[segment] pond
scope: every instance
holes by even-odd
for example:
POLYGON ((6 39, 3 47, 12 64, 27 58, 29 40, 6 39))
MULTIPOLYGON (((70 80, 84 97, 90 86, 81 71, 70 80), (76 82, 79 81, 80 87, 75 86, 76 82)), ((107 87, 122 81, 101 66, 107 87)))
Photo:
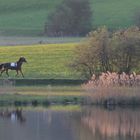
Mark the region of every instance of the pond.
POLYGON ((26 107, 21 109, 13 108, 0 108, 0 140, 127 140, 140 140, 140 109, 127 108, 123 109, 121 108, 117 108, 113 110, 108 110, 103 108, 95 107, 91 107, 69 106, 53 106, 48 108, 38 107, 35 108, 31 107, 26 107))

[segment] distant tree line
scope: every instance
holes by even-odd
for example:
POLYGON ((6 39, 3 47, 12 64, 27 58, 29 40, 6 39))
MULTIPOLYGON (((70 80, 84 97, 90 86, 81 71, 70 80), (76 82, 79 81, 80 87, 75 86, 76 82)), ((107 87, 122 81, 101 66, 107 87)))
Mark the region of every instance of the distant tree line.
POLYGON ((85 36, 92 28, 92 12, 90 6, 90 0, 64 0, 62 4, 56 8, 56 10, 52 13, 49 16, 46 23, 45 24, 45 31, 44 31, 46 35, 51 36, 85 36))
POLYGON ((94 74, 98 74, 101 72, 114 71, 120 73, 124 72, 128 74, 133 71, 140 71, 140 28, 136 26, 137 27, 130 27, 126 29, 121 29, 114 32, 110 32, 106 27, 101 27, 94 31, 91 31, 87 36, 86 40, 84 41, 76 47, 75 54, 75 58, 71 66, 75 69, 80 72, 85 76, 89 78, 90 77, 94 74))

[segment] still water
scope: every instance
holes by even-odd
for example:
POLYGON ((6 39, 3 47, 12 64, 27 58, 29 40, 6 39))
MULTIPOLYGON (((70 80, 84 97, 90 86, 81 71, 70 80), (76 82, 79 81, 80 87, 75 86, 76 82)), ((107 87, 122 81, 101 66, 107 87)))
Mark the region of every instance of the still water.
POLYGON ((40 108, 24 108, 21 110, 11 109, 12 111, 5 109, 0 109, 0 140, 140 140, 140 109, 120 109, 120 108, 112 110, 111 111, 106 109, 101 108, 87 107, 80 107, 77 109, 71 109, 73 108, 67 110, 67 106, 62 109, 58 109, 40 108))

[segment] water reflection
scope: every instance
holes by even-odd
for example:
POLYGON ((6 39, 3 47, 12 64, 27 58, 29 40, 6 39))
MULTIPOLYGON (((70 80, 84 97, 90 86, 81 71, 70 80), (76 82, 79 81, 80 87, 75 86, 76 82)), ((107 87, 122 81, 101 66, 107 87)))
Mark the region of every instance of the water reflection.
POLYGON ((7 118, 8 120, 8 118, 13 122, 18 121, 22 123, 25 122, 26 119, 25 118, 22 113, 22 109, 18 109, 18 108, 11 110, 10 111, 7 107, 7 109, 1 109, 0 112, 0 117, 3 118, 7 118))
POLYGON ((26 119, 26 123, 20 123, 20 121, 15 121, 14 124, 11 120, 11 117, 12 113, 11 111, 9 116, 8 113, 3 113, 8 115, 1 115, 0 120, 0 140, 76 140, 75 137, 72 124, 71 123, 73 119, 73 114, 76 114, 80 112, 78 111, 63 111, 59 110, 44 109, 40 108, 38 109, 34 108, 30 109, 27 108, 22 111, 22 117, 23 115, 26 119))
POLYGON ((83 124, 85 126, 91 131, 92 135, 96 140, 98 139, 100 140, 105 139, 110 140, 108 139, 115 140, 117 139, 122 140, 139 140, 140 138, 140 112, 139 110, 125 109, 117 109, 113 111, 109 111, 104 109, 99 108, 95 108, 89 109, 86 108, 84 114, 81 118, 81 121, 83 124))
MULTIPOLYGON (((38 109, 34 108, 16 109, 9 111, 9 109, 1 110, 0 113, 0 140, 57 140, 127 140, 140 140, 140 111, 133 109, 116 109, 113 111, 111 111, 101 108, 85 107, 81 110, 71 110, 67 111, 67 109, 63 110, 58 110, 40 108, 38 109)), ((68 108, 65 105, 64 108, 68 108)))

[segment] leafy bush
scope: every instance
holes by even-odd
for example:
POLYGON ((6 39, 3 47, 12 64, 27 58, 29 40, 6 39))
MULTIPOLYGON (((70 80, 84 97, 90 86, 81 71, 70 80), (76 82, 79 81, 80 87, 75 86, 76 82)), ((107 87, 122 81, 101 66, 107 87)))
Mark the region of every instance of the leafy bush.
POLYGON ((140 61, 139 63, 140 57, 140 29, 137 27, 131 27, 127 29, 118 30, 114 32, 110 32, 106 27, 101 27, 96 30, 89 33, 86 40, 77 46, 75 52, 75 58, 71 66, 78 71, 82 73, 85 77, 89 78, 94 74, 99 74, 102 72, 113 71, 121 73, 124 72, 128 74, 134 71, 138 72, 140 67, 140 61))

